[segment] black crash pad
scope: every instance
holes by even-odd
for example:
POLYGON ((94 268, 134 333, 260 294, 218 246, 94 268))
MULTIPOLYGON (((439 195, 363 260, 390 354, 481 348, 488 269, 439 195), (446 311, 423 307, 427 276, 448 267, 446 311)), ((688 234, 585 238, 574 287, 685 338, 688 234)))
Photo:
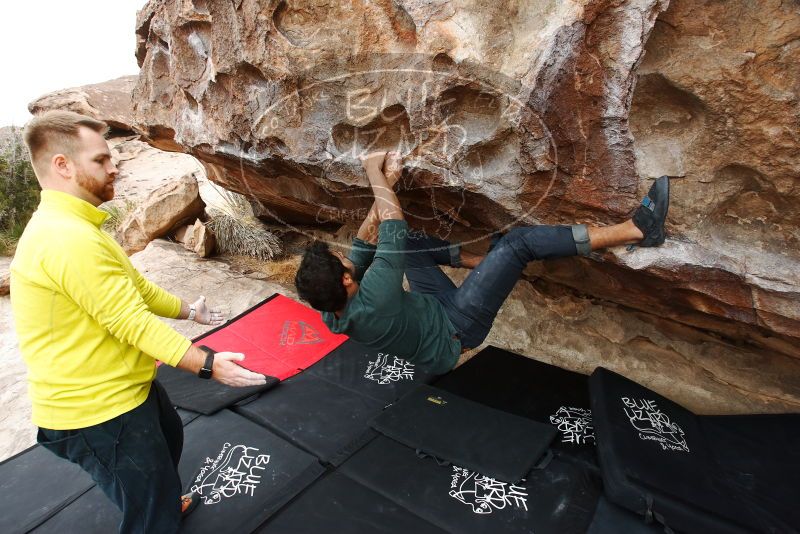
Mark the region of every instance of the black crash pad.
POLYGON ((551 446, 556 453, 569 455, 595 466, 597 462, 589 396, 588 376, 573 372, 519 355, 490 345, 464 364, 436 380, 432 385, 490 407, 540 422, 554 425, 560 431, 551 446))
POLYGON ((176 410, 181 419, 183 426, 185 426, 192 421, 202 414, 188 410, 177 408, 176 410))
POLYGON ((375 430, 422 453, 430 455, 441 461, 450 462, 507 482, 516 482, 522 479, 545 454, 556 433, 553 427, 485 406, 441 389, 426 385, 421 385, 386 409, 370 423, 375 430))
POLYGON ((350 338, 321 360, 306 370, 306 372, 343 388, 388 404, 394 401, 420 384, 430 382, 436 377, 422 371, 414 364, 391 354, 367 348, 350 338))
POLYGON ((212 415, 220 410, 252 397, 274 386, 279 382, 277 378, 267 376, 267 383, 261 386, 241 387, 233 387, 225 385, 211 379, 202 379, 188 372, 163 364, 157 370, 157 379, 166 390, 172 404, 178 407, 208 415, 212 415))
POLYGON ((73 503, 65 508, 35 529, 31 531, 37 534, 64 534, 68 533, 97 534, 105 533, 112 534, 116 532, 123 516, 120 511, 106 496, 99 487, 95 486, 73 503))
POLYGON ((797 532, 800 525, 800 488, 791 482, 800 479, 800 415, 766 416, 739 416, 735 418, 699 417, 675 403, 618 374, 600 368, 589 378, 598 451, 606 495, 613 502, 641 514, 650 515, 673 529, 690 532, 797 532))
POLYGON ((298 498, 276 514, 255 532, 289 534, 308 534, 328 532, 338 534, 445 534, 443 530, 422 519, 394 502, 378 494, 339 472, 334 472, 315 483, 298 498))
POLYGON ((95 484, 90 476, 77 465, 58 457, 43 447, 36 445, 0 463, 0 529, 1 533, 25 533, 40 524, 88 491, 95 484))
POLYGON ((601 496, 591 523, 586 534, 660 534, 664 533, 664 527, 654 522, 647 523, 644 517, 614 504, 610 502, 603 496, 601 496))
POLYGON ((247 532, 252 530, 322 474, 324 470, 315 458, 288 443, 274 434, 236 414, 226 410, 210 417, 201 417, 186 426, 183 453, 178 470, 184 485, 201 492, 201 504, 183 523, 183 531, 192 533, 247 532))
POLYGON ((340 471, 417 515, 447 531, 461 534, 484 533, 528 533, 546 534, 584 533, 591 521, 600 491, 600 479, 590 470, 578 464, 555 458, 544 469, 534 470, 524 482, 514 485, 493 480, 457 466, 440 466, 432 458, 419 458, 413 450, 384 436, 379 436, 355 454, 339 468, 340 471))
POLYGON ((362 444, 362 438, 369 439, 365 434, 369 420, 381 411, 384 406, 382 402, 336 385, 306 372, 287 379, 267 394, 246 405, 235 408, 236 412, 267 428, 303 449, 310 452, 326 463, 337 465, 362 444))
MULTIPOLYGON (((250 532, 319 477, 325 471, 314 457, 298 449, 267 430, 225 409, 211 417, 200 416, 185 427, 185 440, 179 471, 184 488, 196 487, 201 493, 201 501, 198 507, 182 524, 181 531, 193 534, 231 532, 250 532)), ((84 534, 95 534, 115 532, 121 516, 118 509, 96 488, 65 508, 42 526, 41 532, 80 532, 84 534)))

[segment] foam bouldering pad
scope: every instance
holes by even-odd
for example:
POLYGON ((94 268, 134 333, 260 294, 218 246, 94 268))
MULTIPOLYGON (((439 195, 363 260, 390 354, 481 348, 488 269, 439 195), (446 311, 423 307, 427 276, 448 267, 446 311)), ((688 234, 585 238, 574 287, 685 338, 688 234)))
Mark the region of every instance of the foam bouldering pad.
POLYGON ((58 457, 43 447, 36 445, 0 463, 0 533, 24 533, 36 527, 77 499, 94 486, 94 480, 77 465, 58 457))
POLYGON ((279 381, 276 377, 267 377, 267 383, 261 386, 241 387, 228 386, 212 379, 202 379, 186 371, 163 364, 158 367, 157 374, 157 379, 165 389, 173 405, 207 415, 211 415, 220 410, 257 395, 262 392, 275 386, 279 381))
POLYGON ((610 502, 603 496, 601 496, 597 505, 593 519, 587 531, 587 534, 660 534, 664 533, 664 527, 654 522, 647 523, 644 517, 614 504, 610 502))
POLYGON ((244 406, 235 408, 236 412, 267 428, 303 449, 310 452, 326 463, 338 464, 361 445, 361 439, 369 439, 365 434, 370 420, 383 409, 385 403, 321 379, 310 373, 302 373, 283 382, 267 394, 244 406))
POLYGON ((38 534, 61 534, 70 533, 93 534, 117 533, 122 517, 122 513, 107 497, 98 486, 94 486, 79 498, 32 531, 38 534))
POLYGON ((415 364, 387 352, 370 349, 349 338, 324 358, 305 371, 343 388, 388 404, 395 401, 422 383, 430 383, 436 377, 421 370, 415 364))
POLYGON ((201 494, 201 504, 183 523, 182 530, 190 533, 250 532, 322 474, 325 470, 313 456, 302 451, 266 429, 226 409, 210 417, 199 417, 186 426, 183 452, 179 468, 181 479, 187 487, 201 494))
POLYGON ((305 534, 328 532, 338 534, 444 534, 445 532, 392 501, 367 488, 363 485, 338 472, 333 472, 315 483, 298 498, 276 514, 256 531, 260 533, 305 534))
POLYGON ((424 454, 432 456, 439 460, 456 464, 507 482, 515 482, 521 480, 545 454, 556 433, 553 427, 491 408, 429 385, 420 385, 384 411, 370 422, 370 426, 379 432, 424 454))
POLYGON ((559 433, 550 447, 558 454, 566 454, 596 466, 597 461, 589 395, 588 376, 573 372, 495 347, 490 346, 482 350, 467 362, 433 382, 434 386, 487 406, 536 421, 554 425, 559 433))
POLYGON ((672 401, 618 374, 599 367, 590 378, 590 390, 600 464, 606 494, 612 502, 680 531, 695 532, 797 532, 800 524, 796 503, 800 501, 800 493, 790 481, 800 478, 798 416, 746 416, 729 420, 699 417, 672 401))
MULTIPOLYGON (((324 473, 324 469, 314 457, 298 449, 274 434, 234 413, 224 410, 210 417, 201 416, 188 423, 184 430, 184 446, 178 471, 184 487, 196 490, 201 494, 199 507, 182 522, 181 532, 191 533, 250 532, 324 473)), ((115 531, 122 515, 97 487, 67 506, 42 526, 42 532, 80 532, 84 534, 104 534, 115 531)))
POLYGON ((800 489, 797 482, 800 478, 800 414, 760 414, 756 415, 698 416, 701 425, 718 468, 724 480, 729 495, 735 495, 736 505, 745 508, 758 524, 766 526, 775 532, 800 531, 800 489))
POLYGON ((444 530, 461 534, 482 533, 583 533, 591 522, 600 492, 600 480, 592 471, 576 463, 554 458, 545 468, 532 471, 525 480, 516 484, 508 484, 457 466, 441 466, 431 458, 419 458, 414 450, 384 436, 379 436, 356 453, 340 467, 339 471, 444 530))
POLYGON ((181 419, 183 425, 186 425, 201 415, 200 413, 189 410, 182 409, 178 407, 176 410, 181 419))
POLYGON ((246 355, 240 365, 258 373, 284 380, 311 366, 345 341, 347 336, 332 333, 323 322, 320 313, 283 295, 275 294, 224 324, 194 339, 194 345, 205 345, 216 351, 240 352, 246 355))

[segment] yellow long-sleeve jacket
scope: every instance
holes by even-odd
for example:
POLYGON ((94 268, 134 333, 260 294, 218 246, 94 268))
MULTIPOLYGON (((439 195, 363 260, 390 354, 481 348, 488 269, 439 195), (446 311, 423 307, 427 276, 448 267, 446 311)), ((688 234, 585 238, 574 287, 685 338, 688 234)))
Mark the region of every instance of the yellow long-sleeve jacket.
POLYGON ((61 192, 44 190, 38 207, 20 239, 11 267, 11 302, 21 353, 28 368, 29 393, 33 407, 32 420, 37 426, 58 430, 82 428, 107 421, 142 404, 147 397, 156 370, 155 358, 175 367, 189 347, 191 342, 155 316, 175 318, 180 314, 180 300, 147 280, 134 268, 124 251, 101 227, 108 215, 85 201, 61 192))

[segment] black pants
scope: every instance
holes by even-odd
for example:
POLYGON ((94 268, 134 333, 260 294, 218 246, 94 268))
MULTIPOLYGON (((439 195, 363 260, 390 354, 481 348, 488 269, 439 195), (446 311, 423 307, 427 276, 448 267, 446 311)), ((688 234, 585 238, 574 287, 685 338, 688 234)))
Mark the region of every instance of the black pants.
POLYGON ((40 444, 57 455, 79 465, 90 474, 100 488, 122 510, 123 516, 119 529, 120 533, 137 533, 156 534, 177 532, 181 520, 180 507, 181 484, 177 470, 183 444, 183 429, 181 421, 164 390, 157 382, 153 382, 150 392, 145 402, 137 408, 98 425, 74 430, 53 430, 40 428, 37 437, 40 444))
POLYGON ((474 268, 460 287, 456 287, 438 266, 454 264, 460 253, 459 245, 416 232, 410 233, 407 243, 406 268, 405 273, 412 291, 431 294, 441 302, 449 319, 457 331, 463 347, 474 348, 481 344, 488 334, 499 310, 530 261, 575 256, 578 252, 572 226, 541 226, 513 228, 499 241, 478 266, 474 268))

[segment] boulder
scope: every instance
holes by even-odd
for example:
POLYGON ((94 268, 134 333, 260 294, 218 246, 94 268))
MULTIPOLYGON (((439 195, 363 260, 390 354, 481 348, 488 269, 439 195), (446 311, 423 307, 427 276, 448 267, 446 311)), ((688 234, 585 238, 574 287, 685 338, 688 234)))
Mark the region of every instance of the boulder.
MULTIPOLYGON (((800 18, 793 3, 774 0, 735 3, 646 0, 578 0, 536 2, 461 0, 329 3, 256 0, 238 5, 210 2, 148 2, 137 16, 137 57, 142 71, 134 92, 136 127, 153 146, 190 153, 202 162, 211 181, 249 197, 259 217, 292 228, 302 225, 358 225, 372 199, 356 156, 363 150, 398 148, 406 158, 399 188, 407 219, 434 234, 474 244, 496 230, 529 223, 616 223, 628 217, 655 177, 665 173, 673 178, 668 245, 657 250, 614 251, 530 267, 528 277, 556 296, 561 290, 670 321, 682 332, 699 332, 763 351, 777 359, 800 358, 800 198, 800 154, 798 88, 800 84, 800 18)), ((738 366, 736 354, 721 350, 715 354, 730 366, 738 366)))
POLYGON ((178 229, 175 234, 175 238, 178 242, 182 243, 187 250, 192 250, 201 257, 208 257, 213 253, 216 245, 216 240, 211 230, 198 218, 194 224, 184 226, 178 229))
POLYGON ((112 202, 138 206, 155 190, 186 175, 193 174, 199 182, 206 181, 204 167, 193 157, 186 154, 160 151, 141 140, 139 136, 127 136, 108 139, 113 159, 119 170, 115 184, 115 198, 112 202))
POLYGON ((128 131, 133 131, 133 116, 131 95, 137 80, 137 76, 126 76, 100 83, 65 89, 46 94, 31 102, 28 106, 30 113, 35 115, 49 110, 58 109, 77 112, 105 122, 113 129, 128 131))
POLYGON ((143 250, 149 242, 158 237, 169 234, 188 220, 192 220, 203 213, 204 205, 199 195, 196 177, 192 174, 184 176, 177 180, 166 184, 153 191, 142 204, 135 208, 123 222, 119 231, 122 242, 123 248, 130 254, 143 250))

